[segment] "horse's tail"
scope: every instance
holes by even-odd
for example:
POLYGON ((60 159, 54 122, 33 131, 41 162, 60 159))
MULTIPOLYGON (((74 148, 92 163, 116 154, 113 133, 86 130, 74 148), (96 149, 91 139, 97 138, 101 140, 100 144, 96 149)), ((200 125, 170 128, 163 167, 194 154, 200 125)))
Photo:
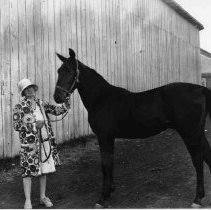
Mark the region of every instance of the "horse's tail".
POLYGON ((210 119, 211 119, 211 89, 207 88, 203 89, 205 90, 206 102, 207 111, 208 111, 210 119))

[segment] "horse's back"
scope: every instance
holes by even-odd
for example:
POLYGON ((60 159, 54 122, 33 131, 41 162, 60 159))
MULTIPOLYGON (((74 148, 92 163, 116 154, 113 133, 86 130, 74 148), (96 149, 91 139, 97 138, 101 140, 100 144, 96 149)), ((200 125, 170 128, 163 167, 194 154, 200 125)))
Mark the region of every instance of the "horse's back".
POLYGON ((166 104, 167 103, 176 108, 179 107, 182 109, 189 109, 190 107, 191 106, 195 104, 204 104, 205 96, 206 98, 205 91, 206 88, 200 85, 188 83, 171 83, 171 84, 164 86, 163 87, 163 96, 166 104))

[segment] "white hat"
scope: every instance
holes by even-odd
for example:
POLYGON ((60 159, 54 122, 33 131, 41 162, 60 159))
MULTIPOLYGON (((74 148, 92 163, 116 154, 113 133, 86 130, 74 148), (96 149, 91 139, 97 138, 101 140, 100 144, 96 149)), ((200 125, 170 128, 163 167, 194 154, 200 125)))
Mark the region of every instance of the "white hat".
POLYGON ((24 78, 25 79, 21 79, 23 80, 19 81, 18 85, 18 89, 21 96, 23 96, 23 92, 26 88, 30 86, 34 87, 35 91, 39 90, 38 89, 38 86, 37 85, 32 83, 29 79, 24 78))

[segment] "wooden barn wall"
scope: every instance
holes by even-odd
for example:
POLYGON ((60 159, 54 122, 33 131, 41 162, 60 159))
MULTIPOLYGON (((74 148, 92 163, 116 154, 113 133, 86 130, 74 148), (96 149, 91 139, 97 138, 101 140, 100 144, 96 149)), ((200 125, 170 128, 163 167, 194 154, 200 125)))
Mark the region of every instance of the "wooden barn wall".
MULTIPOLYGON (((17 88, 17 84, 20 79, 27 77, 36 82, 39 87, 39 97, 54 104, 53 95, 57 74, 56 70, 61 64, 55 53, 56 51, 68 57, 68 47, 73 48, 76 52, 79 60, 96 70, 112 84, 123 87, 133 91, 142 91, 175 81, 184 81, 196 83, 200 82, 199 61, 199 31, 160 0, 53 0, 0 0, 0 64, 1 84, 0 107, 0 157, 10 157, 16 155, 20 146, 17 133, 12 130, 12 108, 19 99, 17 88)), ((76 90, 72 97, 72 108, 69 114, 62 122, 52 123, 59 144, 71 138, 92 133, 87 121, 87 114, 76 90)))

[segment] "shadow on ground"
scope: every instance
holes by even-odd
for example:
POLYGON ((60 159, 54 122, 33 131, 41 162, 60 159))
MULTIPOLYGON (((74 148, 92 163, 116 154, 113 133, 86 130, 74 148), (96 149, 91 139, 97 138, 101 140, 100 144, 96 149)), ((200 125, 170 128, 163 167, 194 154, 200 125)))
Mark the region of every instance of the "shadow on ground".
MULTIPOLYGON (((195 173, 188 153, 179 135, 174 130, 168 130, 158 135, 145 139, 139 139, 129 140, 117 139, 115 146, 115 167, 114 174, 116 186, 116 190, 112 195, 110 202, 113 208, 189 208, 192 201, 195 195, 195 173)), ((60 145, 60 156, 63 164, 58 168, 55 174, 49 175, 48 180, 47 192, 54 204, 54 208, 58 208, 62 209, 69 208, 92 208, 99 196, 101 187, 101 172, 99 146, 95 137, 86 137, 75 143, 60 145)), ((0 171, 0 208, 23 208, 24 198, 20 170, 18 166, 18 158, 1 162, 0 171)), ((210 175, 207 167, 205 167, 205 188, 207 193, 203 203, 205 207, 210 207, 211 191, 211 186, 210 175)), ((39 203, 39 186, 38 179, 33 179, 32 192, 32 200, 34 208, 44 208, 39 203)), ((211 129, 208 125, 207 137, 211 140, 211 129)))

